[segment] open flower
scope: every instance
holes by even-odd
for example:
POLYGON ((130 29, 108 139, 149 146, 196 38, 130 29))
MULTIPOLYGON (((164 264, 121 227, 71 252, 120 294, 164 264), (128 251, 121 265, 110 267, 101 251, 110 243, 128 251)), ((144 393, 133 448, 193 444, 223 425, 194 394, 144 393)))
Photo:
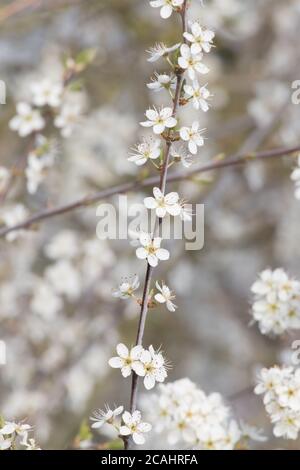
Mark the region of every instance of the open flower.
POLYGON ((136 275, 131 281, 129 280, 126 281, 121 283, 118 288, 113 291, 113 296, 122 299, 127 299, 133 296, 134 291, 135 291, 139 288, 140 284, 138 276, 136 275))
POLYGON ((196 72, 201 74, 205 74, 209 72, 209 68, 202 62, 203 55, 202 53, 195 55, 193 55, 190 48, 187 44, 183 44, 180 49, 181 56, 178 59, 178 63, 181 68, 188 71, 188 74, 191 80, 194 80, 196 76, 196 72))
POLYGON ((182 6, 184 0, 150 0, 150 5, 154 8, 161 8, 160 12, 160 16, 164 19, 168 18, 172 15, 173 11, 182 6))
POLYGON ((45 126, 45 122, 39 111, 32 108, 29 104, 24 102, 19 102, 16 107, 17 111, 17 115, 10 120, 9 125, 10 129, 18 132, 20 137, 25 137, 29 135, 33 132, 41 130, 45 126))
POLYGON ((133 153, 129 156, 128 161, 135 163, 138 166, 140 166, 147 162, 148 158, 154 160, 160 157, 161 151, 161 143, 159 139, 154 139, 148 140, 144 139, 143 142, 139 143, 137 146, 132 149, 133 153))
POLYGON ((203 29, 200 25, 198 21, 197 21, 190 24, 191 32, 186 32, 182 35, 191 43, 191 50, 192 54, 198 54, 203 51, 209 53, 212 47, 212 42, 215 35, 213 31, 203 29))
POLYGON ((177 120, 173 116, 173 110, 169 107, 165 107, 167 108, 162 108, 158 110, 155 108, 147 110, 145 114, 148 120, 139 124, 144 127, 153 127, 153 132, 158 135, 163 133, 165 130, 165 128, 172 128, 176 126, 177 120))
POLYGON ((54 119, 54 124, 57 128, 61 129, 61 135, 66 138, 71 136, 76 126, 79 122, 80 118, 80 106, 76 104, 65 104, 62 108, 59 115, 54 119))
POLYGON ((149 53, 150 57, 148 58, 148 62, 155 62, 161 58, 166 57, 180 47, 180 43, 178 43, 170 47, 168 47, 163 43, 156 43, 154 47, 150 48, 147 52, 149 53))
POLYGON ((128 348, 123 344, 121 343, 117 345, 116 349, 118 356, 111 358, 108 363, 112 368, 120 368, 122 374, 125 378, 131 375, 133 368, 134 364, 138 361, 143 350, 142 346, 137 346, 133 347, 129 352, 128 348))
POLYGON ((93 415, 90 419, 95 422, 90 426, 94 429, 98 429, 100 428, 106 423, 113 425, 115 425, 116 419, 116 417, 123 413, 125 407, 121 406, 120 406, 112 410, 107 406, 106 405, 105 410, 98 410, 93 413, 93 415))
POLYGON ((56 82, 52 82, 47 79, 32 84, 31 89, 33 97, 33 103, 37 106, 43 106, 48 105, 51 107, 56 107, 60 106, 63 89, 62 83, 56 82))
POLYGON ((153 238, 148 233, 141 233, 139 238, 140 244, 141 242, 142 247, 137 248, 136 252, 136 256, 140 259, 147 259, 150 266, 155 267, 157 266, 159 260, 169 260, 169 251, 165 249, 160 248, 162 238, 158 237, 153 238))
POLYGON ((209 106, 206 100, 210 97, 210 93, 209 91, 206 87, 206 85, 201 87, 199 84, 198 80, 194 80, 192 86, 190 85, 185 85, 184 88, 185 93, 192 99, 192 101, 194 108, 198 110, 201 108, 204 112, 208 112, 209 106))
POLYGON ((174 76, 171 76, 167 74, 161 74, 155 73, 154 77, 153 77, 151 82, 147 84, 147 87, 151 90, 155 92, 158 92, 164 89, 170 89, 170 88, 174 89, 176 86, 176 80, 174 76))
POLYGON ((22 436, 23 434, 28 432, 31 428, 31 426, 25 423, 5 422, 4 426, 0 429, 0 434, 5 435, 11 435, 15 433, 18 435, 22 436))
POLYGON ((204 145, 204 140, 201 134, 204 130, 204 129, 199 130, 199 124, 196 120, 189 129, 189 127, 182 127, 180 130, 180 135, 181 139, 187 142, 188 142, 188 146, 189 150, 193 155, 197 154, 198 149, 196 148, 204 145))
POLYGON ((147 390, 152 389, 155 385, 156 381, 157 382, 163 383, 167 376, 165 360, 162 354, 155 352, 154 348, 150 345, 149 350, 144 350, 140 356, 139 361, 134 364, 133 368, 136 374, 144 378, 144 385, 147 390))
POLYGON ((175 299, 175 296, 169 288, 168 286, 163 283, 162 283, 161 287, 158 282, 157 280, 156 285, 157 290, 158 289, 159 293, 157 293, 154 297, 157 302, 162 303, 166 303, 166 306, 169 311, 174 312, 177 307, 177 306, 171 301, 175 299))
POLYGON ((146 422, 142 422, 141 412, 136 410, 131 415, 129 412, 125 411, 122 416, 123 424, 120 429, 120 436, 131 436, 135 444, 142 445, 145 443, 145 438, 143 434, 150 432, 152 428, 151 424, 146 422))
POLYGON ((179 196, 177 192, 172 192, 164 195, 158 187, 153 187, 153 193, 154 197, 148 197, 144 199, 144 203, 147 209, 155 209, 157 217, 163 218, 167 213, 173 216, 179 215, 181 210, 179 202, 179 196))

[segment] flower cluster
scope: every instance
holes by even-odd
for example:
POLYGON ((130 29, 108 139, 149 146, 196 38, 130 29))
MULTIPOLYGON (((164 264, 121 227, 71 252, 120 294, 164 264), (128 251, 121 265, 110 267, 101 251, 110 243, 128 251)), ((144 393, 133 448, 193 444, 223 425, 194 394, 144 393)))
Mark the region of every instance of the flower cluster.
POLYGON ((259 323, 260 331, 264 334, 272 333, 278 335, 290 329, 300 329, 300 285, 299 281, 293 279, 288 276, 283 269, 271 270, 267 269, 260 274, 259 278, 253 285, 251 289, 255 297, 252 309, 253 319, 259 323))
POLYGON ((143 445, 145 442, 144 434, 150 432, 152 428, 151 424, 142 421, 142 417, 140 411, 136 410, 131 415, 128 411, 123 412, 125 407, 120 406, 112 410, 107 406, 106 406, 105 410, 97 410, 90 419, 93 421, 92 428, 95 429, 100 429, 105 424, 111 425, 117 432, 120 437, 125 438, 131 436, 134 442, 139 445, 143 445))
POLYGON ((13 422, 5 421, 0 417, 0 450, 13 450, 17 449, 28 450, 41 450, 33 438, 29 437, 29 434, 32 429, 31 426, 25 423, 17 423, 13 422))
POLYGON ((122 376, 126 378, 134 371, 138 376, 143 377, 144 386, 148 390, 154 388, 156 382, 162 383, 166 378, 168 365, 161 352, 154 350, 153 346, 150 346, 148 350, 145 349, 141 346, 137 345, 130 350, 123 344, 121 343, 117 345, 116 349, 118 356, 112 357, 109 361, 109 365, 113 368, 121 369, 122 376))
POLYGON ((278 367, 276 366, 269 369, 264 368, 260 372, 258 379, 258 383, 255 389, 255 394, 264 394, 263 400, 267 412, 274 426, 273 432, 276 437, 283 437, 287 439, 297 440, 300 429, 300 369, 295 369, 292 367, 278 367))
POLYGON ((150 422, 154 423, 154 432, 166 434, 169 445, 174 446, 187 446, 194 449, 205 450, 232 450, 245 447, 249 444, 248 440, 265 440, 260 431, 231 418, 230 410, 225 404, 221 395, 217 393, 207 395, 192 382, 187 378, 159 386, 159 393, 152 396, 151 400, 145 397, 144 407, 148 414, 150 422))
POLYGON ((300 154, 298 157, 298 165, 296 169, 295 168, 291 175, 291 179, 295 182, 295 198, 299 200, 300 200, 300 154))

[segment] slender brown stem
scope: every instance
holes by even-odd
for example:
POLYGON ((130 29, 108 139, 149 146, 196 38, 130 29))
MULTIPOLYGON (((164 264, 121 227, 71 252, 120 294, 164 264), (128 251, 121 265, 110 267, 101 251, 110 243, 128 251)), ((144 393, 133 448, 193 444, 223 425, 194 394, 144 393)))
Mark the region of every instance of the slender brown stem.
MULTIPOLYGON (((99 191, 94 194, 86 196, 71 203, 48 209, 43 210, 34 214, 30 217, 22 222, 13 226, 0 229, 0 238, 6 236, 7 234, 17 230, 29 228, 45 220, 82 208, 90 206, 102 200, 117 194, 121 194, 151 186, 158 185, 160 181, 160 177, 154 176, 141 180, 137 180, 121 184, 99 191)), ((290 155, 296 154, 300 152, 300 144, 293 147, 271 149, 258 152, 253 152, 242 155, 233 156, 220 160, 214 160, 204 165, 198 165, 187 171, 176 171, 167 175, 167 183, 176 182, 189 179, 197 175, 210 171, 215 171, 226 168, 245 165, 245 164, 258 161, 265 161, 290 155)))

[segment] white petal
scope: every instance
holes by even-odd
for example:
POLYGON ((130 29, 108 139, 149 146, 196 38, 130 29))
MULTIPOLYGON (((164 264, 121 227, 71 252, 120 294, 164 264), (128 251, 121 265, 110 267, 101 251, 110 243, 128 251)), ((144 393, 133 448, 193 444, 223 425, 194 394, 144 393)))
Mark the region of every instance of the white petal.
POLYGON ((134 442, 138 445, 143 445, 145 443, 145 439, 142 433, 136 433, 138 432, 134 433, 133 433, 132 437, 134 442))
POLYGON ((147 374, 144 379, 144 385, 147 390, 151 390, 155 385, 155 378, 153 374, 147 374))
POLYGON ((157 203, 155 199, 152 197, 148 197, 144 199, 144 204, 146 208, 151 209, 155 209, 157 207, 157 203))
POLYGON ((169 18, 172 14, 173 10, 171 6, 170 5, 166 5, 161 9, 160 14, 163 19, 165 19, 169 18))
POLYGON ((152 254, 150 254, 147 259, 150 266, 152 267, 156 267, 158 263, 158 260, 156 256, 152 254))
POLYGON ((146 248, 140 247, 136 249, 136 254, 137 258, 142 259, 146 259, 148 255, 148 252, 144 249, 146 248))
POLYGON ((165 125, 168 128, 172 128, 176 126, 177 124, 177 119, 173 118, 175 117, 171 117, 166 120, 165 125))
POLYGON ((124 361, 119 357, 112 357, 108 362, 109 366, 113 368, 122 368, 124 363, 124 361))
POLYGON ((156 301, 160 303, 165 303, 166 301, 165 297, 162 294, 158 293, 157 293, 154 298, 155 298, 156 301))
POLYGON ((126 436, 131 434, 131 430, 126 426, 121 426, 120 429, 120 435, 126 436))
POLYGON ((170 255, 168 250, 160 248, 160 249, 157 250, 156 255, 158 259, 163 260, 168 260, 170 255))
POLYGON ((128 348, 123 344, 121 343, 117 345, 116 350, 118 355, 122 358, 127 358, 129 354, 128 348))

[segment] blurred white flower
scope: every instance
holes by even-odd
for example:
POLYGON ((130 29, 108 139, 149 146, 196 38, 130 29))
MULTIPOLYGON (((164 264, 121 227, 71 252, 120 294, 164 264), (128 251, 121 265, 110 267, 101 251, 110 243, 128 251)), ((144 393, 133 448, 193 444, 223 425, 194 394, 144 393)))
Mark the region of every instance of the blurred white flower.
POLYGON ((56 235, 55 235, 49 243, 45 246, 44 251, 47 257, 51 259, 58 260, 62 258, 69 259, 75 258, 79 253, 79 241, 77 235, 74 231, 68 230, 63 230, 56 235))
POLYGON ((54 125, 61 130, 61 135, 66 138, 70 137, 78 124, 80 120, 81 109, 80 105, 72 103, 73 104, 64 104, 61 110, 59 115, 57 115, 54 121, 54 125))
POLYGON ((90 426, 94 429, 98 429, 102 427, 105 423, 110 424, 114 426, 116 425, 116 417, 123 413, 125 407, 121 406, 120 406, 112 410, 110 407, 106 406, 105 410, 98 410, 94 412, 92 417, 90 419, 95 422, 90 426))
POLYGON ((164 19, 168 18, 172 15, 173 11, 179 8, 183 5, 184 0, 150 0, 150 5, 154 8, 161 8, 160 12, 160 16, 164 19))
POLYGON ((163 383, 167 376, 166 365, 165 360, 163 356, 160 352, 155 352, 154 348, 150 345, 149 350, 143 350, 139 358, 139 360, 134 363, 132 367, 136 374, 144 378, 143 382, 146 389, 149 390, 154 387, 156 382, 163 383))
POLYGON ((122 418, 124 424, 120 427, 120 435, 125 436, 131 436, 135 444, 140 445, 145 444, 145 439, 144 434, 150 432, 152 428, 151 424, 146 422, 142 422, 141 412, 136 410, 131 414, 127 411, 123 413, 122 418))
POLYGON ((166 303, 167 309, 172 312, 176 311, 177 306, 171 301, 175 299, 175 296, 169 288, 168 286, 163 283, 162 283, 161 287, 158 282, 157 280, 156 284, 156 288, 160 291, 154 297, 157 302, 162 303, 166 303))
POLYGON ((162 218, 167 214, 174 216, 179 215, 181 210, 179 202, 179 196, 177 192, 172 192, 164 195, 158 187, 153 187, 153 193, 154 197, 148 197, 144 199, 144 204, 146 208, 155 210, 157 217, 162 218))
POLYGON ((137 144, 132 150, 132 153, 127 160, 134 163, 138 166, 140 166, 147 162, 148 159, 152 159, 154 160, 160 157, 161 151, 161 141, 158 139, 144 139, 141 143, 137 144))
POLYGON ((53 319, 56 315, 61 310, 63 306, 63 302, 59 295, 55 292, 53 288, 47 281, 39 280, 35 285, 31 301, 30 306, 33 312, 47 319, 53 319))
POLYGON ((269 439, 262 433, 265 432, 261 429, 254 426, 252 426, 248 424, 243 421, 240 421, 239 423, 241 431, 242 437, 249 440, 260 442, 265 442, 269 439))
POLYGON ((10 120, 9 125, 10 129, 18 132, 21 137, 25 137, 29 135, 33 132, 39 131, 39 130, 43 129, 45 125, 45 121, 38 110, 33 109, 29 104, 24 102, 19 102, 16 107, 18 114, 10 120))
POLYGON ((42 81, 36 82, 31 85, 32 98, 33 104, 40 107, 48 105, 51 107, 56 107, 60 106, 62 97, 63 87, 61 83, 57 82, 52 82, 47 79, 43 79, 42 81))
POLYGON ((176 78, 167 74, 161 74, 155 73, 154 77, 153 77, 151 82, 147 84, 147 87, 151 90, 155 92, 158 92, 165 89, 174 89, 176 86, 176 78))
POLYGON ((133 293, 139 288, 140 284, 139 279, 137 275, 136 274, 132 280, 127 280, 121 283, 118 288, 113 290, 113 296, 122 299, 127 299, 133 296, 133 293))
POLYGON ((205 112, 209 111, 209 106, 207 102, 210 96, 210 92, 209 91, 206 87, 206 85, 202 86, 201 87, 198 81, 199 80, 194 80, 192 84, 193 85, 184 85, 184 90, 188 97, 192 98, 192 102, 195 109, 199 110, 200 108, 205 112))
POLYGON ((182 69, 187 70, 189 76, 191 80, 194 80, 197 72, 201 74, 206 74, 209 72, 209 68, 202 62, 203 56, 202 52, 196 55, 193 55, 190 48, 187 44, 183 44, 180 49, 181 56, 178 59, 178 64, 182 69))
POLYGON ((143 351, 142 346, 137 346, 133 347, 129 352, 128 348, 123 344, 121 343, 117 345, 116 349, 118 356, 111 358, 108 363, 112 368, 120 368, 122 374, 125 378, 131 375, 133 368, 137 361, 139 361, 141 355, 143 351))
POLYGON ((178 43, 170 47, 168 47, 163 43, 158 43, 153 47, 151 48, 147 51, 150 56, 148 59, 148 62, 154 62, 158 60, 163 57, 166 57, 171 53, 175 51, 180 47, 180 43, 178 43))
POLYGON ((277 269, 273 271, 267 269, 260 274, 258 279, 253 285, 251 289, 255 296, 252 308, 252 314, 254 319, 258 322, 260 330, 263 334, 273 333, 278 335, 289 329, 300 329, 300 282, 290 278, 283 269, 277 269))
POLYGON ((171 156, 176 160, 180 161, 184 168, 188 168, 192 165, 194 156, 189 153, 188 149, 184 143, 180 142, 176 142, 172 144, 170 152, 171 156))
MULTIPOLYGON (((8 228, 14 226, 23 222, 27 218, 29 214, 27 209, 21 204, 16 204, 16 205, 4 209, 1 213, 1 218, 5 224, 8 228)), ((9 241, 13 241, 26 234, 25 230, 19 229, 21 230, 16 230, 6 235, 6 239, 9 241)))
POLYGON ((0 450, 7 450, 11 447, 12 443, 12 439, 10 438, 4 438, 4 436, 0 434, 0 450))
POLYGON ((77 269, 67 260, 61 260, 48 267, 45 271, 45 275, 46 277, 53 287, 56 293, 64 295, 71 301, 75 300, 80 296, 81 290, 81 280, 80 275, 77 269))
POLYGON ((300 200, 300 156, 299 154, 298 161, 298 167, 294 169, 291 175, 291 179, 295 182, 295 198, 299 200, 300 200))
POLYGON ((203 51, 209 53, 212 47, 212 42, 215 36, 214 32, 202 28, 197 20, 196 22, 190 22, 189 27, 190 25, 191 32, 186 32, 182 35, 191 43, 191 50, 192 54, 198 54, 203 51))
POLYGON ((200 147, 204 145, 204 140, 202 136, 201 137, 201 133, 203 133, 205 129, 199 129, 199 124, 196 120, 192 125, 192 127, 182 127, 180 130, 180 135, 181 139, 187 142, 188 142, 188 147, 190 152, 194 155, 196 155, 198 151, 198 147, 200 147))
POLYGON ((148 109, 145 114, 148 120, 140 123, 141 126, 146 127, 153 127, 153 132, 158 135, 163 133, 167 127, 169 129, 175 127, 178 121, 173 117, 173 111, 171 107, 167 107, 163 108, 157 110, 156 108, 148 109))
POLYGON ((157 266, 159 260, 168 260, 170 255, 168 250, 160 248, 161 243, 162 239, 159 237, 152 238, 149 234, 143 233, 139 235, 139 240, 142 246, 142 247, 137 248, 136 252, 136 256, 140 259, 147 259, 150 266, 155 267, 157 266))

